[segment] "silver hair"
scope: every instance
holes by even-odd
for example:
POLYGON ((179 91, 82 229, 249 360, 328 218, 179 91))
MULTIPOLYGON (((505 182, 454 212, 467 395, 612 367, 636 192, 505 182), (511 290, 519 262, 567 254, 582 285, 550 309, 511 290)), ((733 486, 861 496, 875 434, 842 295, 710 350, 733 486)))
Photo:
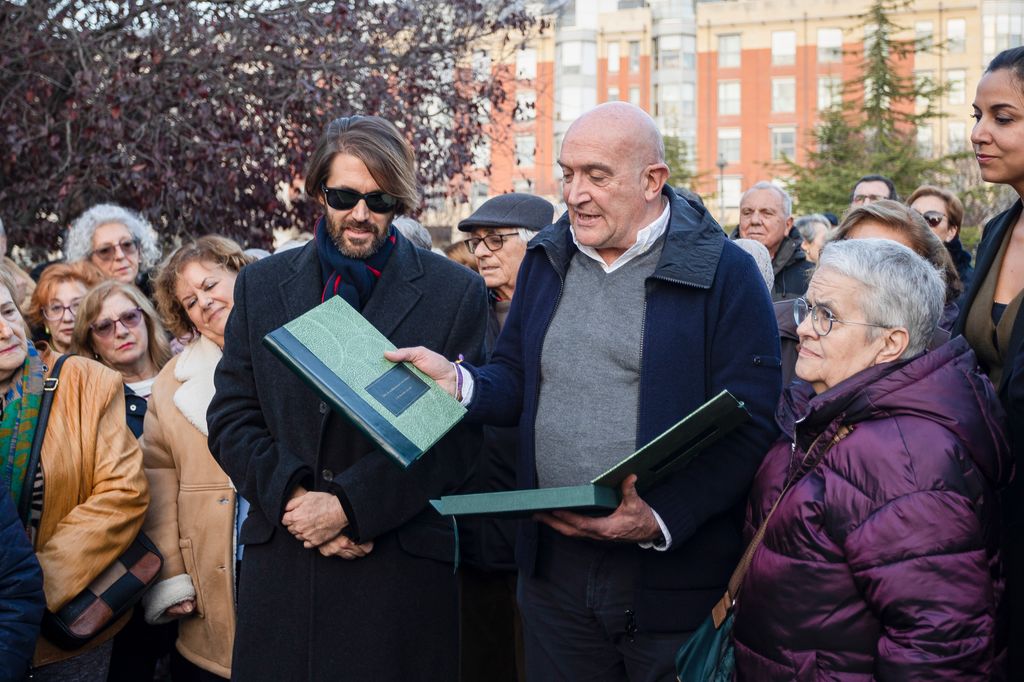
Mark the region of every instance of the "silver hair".
POLYGON ((741 204, 748 194, 754 191, 761 190, 773 190, 780 196, 783 206, 783 219, 790 217, 792 210, 792 199, 786 191, 777 185, 766 181, 760 181, 745 191, 741 198, 741 204))
POLYGON ((519 227, 521 228, 516 228, 519 236, 523 241, 528 243, 532 238, 538 234, 538 231, 532 230, 525 228, 519 227))
POLYGON ((428 230, 417 221, 406 216, 397 216, 392 221, 394 226, 400 233, 417 247, 427 250, 431 250, 432 246, 432 239, 428 230))
POLYGON ((65 255, 68 262, 84 260, 90 256, 93 248, 92 242, 95 231, 99 226, 111 223, 123 224, 140 244, 140 271, 148 271, 162 258, 155 231, 150 223, 138 213, 114 204, 99 204, 91 207, 75 220, 68 229, 67 237, 64 247, 65 255))
POLYGON ((774 274, 772 260, 770 253, 764 245, 757 241, 750 239, 736 239, 732 242, 752 256, 769 291, 773 290, 774 282, 774 274))
POLYGON ((815 225, 822 225, 825 229, 827 235, 832 229, 832 225, 828 218, 821 214, 810 214, 797 218, 794 222, 794 226, 800 234, 802 239, 808 242, 813 242, 817 233, 815 225))
POLYGON ((945 298, 945 286, 941 274, 927 261, 899 242, 881 239, 860 239, 830 242, 823 248, 817 270, 828 269, 861 283, 865 289, 860 304, 867 322, 890 328, 902 327, 908 331, 909 341, 902 358, 911 357, 925 350, 933 336, 942 312, 945 298))

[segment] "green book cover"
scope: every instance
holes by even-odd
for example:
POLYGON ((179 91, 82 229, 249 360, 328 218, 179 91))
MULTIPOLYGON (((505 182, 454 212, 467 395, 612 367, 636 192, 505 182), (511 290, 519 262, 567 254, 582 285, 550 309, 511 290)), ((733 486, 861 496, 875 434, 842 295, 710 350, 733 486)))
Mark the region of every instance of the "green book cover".
POLYGON ((722 392, 654 439, 587 484, 576 486, 445 496, 431 503, 440 514, 456 516, 528 516, 537 511, 567 509, 581 513, 609 513, 619 505, 619 484, 632 473, 637 475, 637 490, 642 493, 672 473, 684 467, 709 446, 749 419, 749 414, 742 403, 727 391, 722 392))
POLYGON ((396 347, 341 297, 336 296, 263 337, 264 345, 321 396, 332 408, 352 421, 400 465, 407 467, 433 445, 463 418, 467 410, 432 380, 409 363, 391 363, 382 356, 385 351, 396 347))

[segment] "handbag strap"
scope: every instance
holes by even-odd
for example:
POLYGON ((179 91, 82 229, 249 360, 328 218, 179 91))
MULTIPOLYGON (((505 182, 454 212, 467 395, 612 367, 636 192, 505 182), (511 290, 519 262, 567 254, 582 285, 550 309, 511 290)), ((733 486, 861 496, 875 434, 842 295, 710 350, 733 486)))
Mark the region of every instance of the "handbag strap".
POLYGON ((809 460, 805 458, 797 472, 790 477, 755 533, 730 579, 725 593, 712 609, 712 616, 716 630, 721 627, 735 603, 746 574, 752 562, 753 556, 763 539, 769 521, 785 495, 793 486, 814 469, 828 451, 852 431, 852 426, 841 425, 826 447, 815 451, 818 439, 810 446, 808 454, 815 453, 814 457, 809 460))
POLYGON ((41 451, 50 412, 55 392, 59 383, 59 375, 63 364, 69 355, 62 355, 57 359, 50 374, 44 381, 42 397, 26 473, 26 485, 28 489, 24 491, 19 502, 19 515, 27 528, 30 522, 30 510, 35 479, 41 459, 41 451))

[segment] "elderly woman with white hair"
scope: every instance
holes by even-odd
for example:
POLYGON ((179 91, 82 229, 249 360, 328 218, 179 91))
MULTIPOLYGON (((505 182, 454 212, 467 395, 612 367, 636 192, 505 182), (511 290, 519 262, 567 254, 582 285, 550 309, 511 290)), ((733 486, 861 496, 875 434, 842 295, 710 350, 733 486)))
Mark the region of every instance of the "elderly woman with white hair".
POLYGON ((768 453, 752 485, 746 535, 756 537, 747 571, 732 580, 735 601, 733 633, 736 680, 872 679, 887 680, 929 679, 998 680, 1005 655, 1000 614, 1003 580, 999 551, 998 489, 1006 484, 1012 470, 1002 411, 993 388, 963 337, 926 352, 944 303, 945 286, 936 268, 904 246, 889 240, 867 239, 828 243, 804 298, 793 301, 801 345, 795 371, 802 380, 785 389, 776 416, 783 436, 768 453))
POLYGON ((106 277, 128 284, 135 284, 149 296, 151 292, 148 281, 148 272, 160 259, 161 253, 153 226, 138 213, 114 204, 98 204, 88 209, 72 223, 68 231, 65 247, 67 262, 89 260, 103 272, 106 277))

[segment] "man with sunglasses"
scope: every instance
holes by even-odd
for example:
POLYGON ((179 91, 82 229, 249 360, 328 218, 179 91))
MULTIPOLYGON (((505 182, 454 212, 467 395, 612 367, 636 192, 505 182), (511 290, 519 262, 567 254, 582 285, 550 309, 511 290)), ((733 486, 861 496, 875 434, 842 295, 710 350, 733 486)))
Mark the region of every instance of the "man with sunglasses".
POLYGON ((431 508, 428 500, 458 489, 471 472, 480 446, 479 428, 460 425, 408 469, 399 468, 347 419, 337 414, 262 345, 263 336, 331 297, 341 296, 396 345, 424 345, 447 356, 482 361, 487 310, 485 289, 478 275, 438 255, 415 247, 392 226, 394 217, 420 204, 412 150, 394 124, 372 115, 335 119, 326 128, 309 162, 305 183, 306 194, 324 208, 309 245, 277 254, 241 269, 235 285, 234 307, 226 327, 224 353, 215 377, 216 393, 208 412, 210 450, 251 506, 239 538, 245 546, 239 585, 232 677, 239 680, 458 679, 458 594, 454 565, 457 546, 452 526, 431 508))
POLYGON ((701 204, 668 187, 663 141, 652 118, 636 106, 617 101, 600 105, 574 122, 565 134, 558 161, 567 213, 531 240, 519 273, 511 309, 491 361, 485 366, 454 365, 424 349, 400 349, 386 358, 411 360, 466 402, 471 420, 520 427, 516 469, 519 489, 585 484, 726 388, 745 403, 752 419, 706 450, 698 460, 648 490, 637 492, 635 476, 623 481, 620 506, 610 515, 593 518, 558 509, 520 524, 517 537, 518 595, 525 643, 527 679, 539 682, 586 680, 674 680, 673 657, 721 595, 743 548, 740 520, 751 481, 776 430, 771 416, 780 391, 779 344, 770 296, 752 259, 730 240, 701 204))

